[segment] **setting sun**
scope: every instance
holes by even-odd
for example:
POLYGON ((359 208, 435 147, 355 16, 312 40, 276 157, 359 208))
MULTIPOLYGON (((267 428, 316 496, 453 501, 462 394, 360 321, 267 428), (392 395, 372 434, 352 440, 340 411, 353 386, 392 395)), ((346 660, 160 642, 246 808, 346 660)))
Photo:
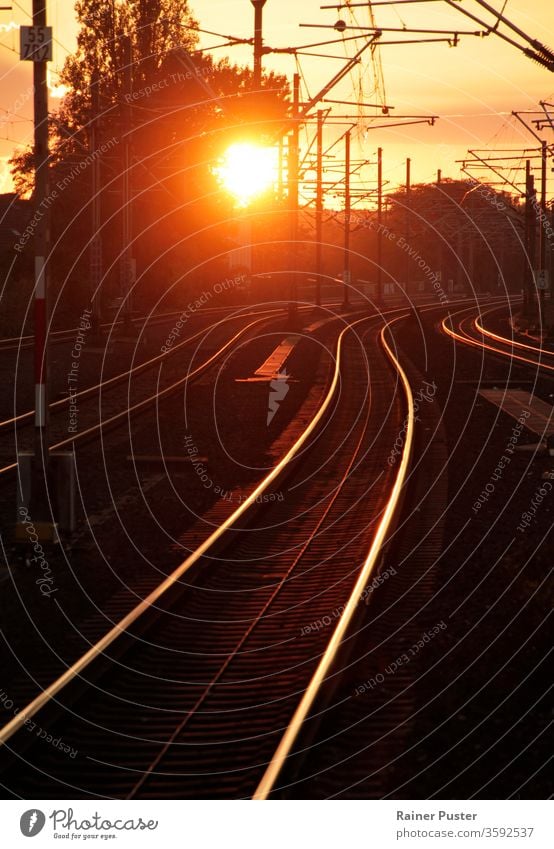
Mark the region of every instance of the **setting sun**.
POLYGON ((277 171, 278 167, 277 152, 274 148, 260 146, 248 143, 236 143, 228 148, 215 172, 228 192, 234 195, 241 206, 245 206, 251 200, 271 187, 277 180, 277 171))

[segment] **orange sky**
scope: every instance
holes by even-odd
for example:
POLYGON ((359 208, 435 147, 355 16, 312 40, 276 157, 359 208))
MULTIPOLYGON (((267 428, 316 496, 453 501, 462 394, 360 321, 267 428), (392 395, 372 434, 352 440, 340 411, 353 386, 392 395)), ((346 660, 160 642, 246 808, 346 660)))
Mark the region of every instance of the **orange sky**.
MULTIPOLYGON (((444 176, 460 177, 459 166, 453 161, 464 156, 468 147, 533 147, 533 138, 510 116, 511 110, 537 109, 540 98, 554 103, 554 75, 493 35, 485 39, 462 35, 459 47, 437 44, 384 47, 380 49, 387 101, 399 113, 441 115, 435 127, 423 126, 359 132, 351 155, 373 158, 378 145, 384 148, 384 175, 391 186, 403 181, 405 157, 412 157, 412 181, 432 180, 440 167, 444 176)), ((18 61, 18 33, 13 24, 29 23, 30 0, 13 0, 13 12, 0 12, 0 72, 2 80, 0 107, 0 190, 9 190, 10 182, 5 163, 15 145, 29 141, 32 130, 31 63, 18 61)), ((335 30, 300 28, 299 23, 333 24, 338 16, 337 10, 320 10, 320 0, 267 0, 264 12, 264 33, 266 44, 275 47, 292 46, 337 37, 335 30)), ((379 26, 402 27, 472 29, 480 28, 442 1, 374 8, 379 26)), ((253 13, 249 0, 197 0, 190 5, 203 28, 246 38, 252 35, 253 13)), ((554 11, 552 0, 508 0, 504 14, 530 36, 554 47, 554 11)), ((51 0, 48 5, 48 20, 53 27, 56 43, 51 82, 68 51, 73 48, 76 29, 70 0, 51 0)), ((338 99, 359 99, 356 90, 362 84, 365 99, 375 100, 373 67, 367 61, 328 96, 338 99)), ((300 57, 301 70, 309 93, 314 94, 342 65, 340 60, 300 57)), ((296 69, 294 57, 271 55, 264 59, 265 66, 291 75, 296 69)), ((239 47, 214 51, 215 57, 227 54, 236 62, 251 62, 252 48, 239 47)), ((461 0, 461 6, 488 21, 493 19, 473 0, 461 0)), ((343 56, 355 48, 337 43, 321 51, 343 56)), ((368 23, 367 9, 355 9, 360 26, 368 23)), ((214 36, 204 36, 201 43, 206 46, 219 42, 214 36)), ((504 0, 490 0, 490 5, 500 9, 504 0)), ((383 41, 403 36, 384 33, 383 41)), ((331 141, 336 130, 329 128, 327 141, 331 141)), ((544 137, 554 143, 552 132, 544 137)), ((519 41, 518 35, 502 30, 519 41)), ((352 23, 347 12, 341 16, 352 23)))

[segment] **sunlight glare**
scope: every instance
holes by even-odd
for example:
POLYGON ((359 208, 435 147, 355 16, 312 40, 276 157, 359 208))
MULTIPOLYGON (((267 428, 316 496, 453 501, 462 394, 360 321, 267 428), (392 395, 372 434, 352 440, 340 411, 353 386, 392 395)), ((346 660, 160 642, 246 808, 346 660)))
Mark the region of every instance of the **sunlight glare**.
POLYGON ((277 151, 273 148, 260 146, 249 143, 235 143, 228 148, 223 157, 221 164, 215 170, 225 189, 234 195, 240 205, 245 206, 256 196, 270 188, 277 180, 277 151))

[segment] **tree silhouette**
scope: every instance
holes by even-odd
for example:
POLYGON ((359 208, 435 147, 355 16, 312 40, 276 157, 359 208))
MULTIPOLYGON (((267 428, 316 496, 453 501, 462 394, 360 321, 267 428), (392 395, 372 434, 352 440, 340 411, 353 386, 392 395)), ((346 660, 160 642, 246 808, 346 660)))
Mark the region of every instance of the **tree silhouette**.
MULTIPOLYGON (((80 27, 76 53, 67 58, 60 78, 68 91, 50 121, 51 153, 50 175, 51 187, 62 186, 52 204, 54 267, 60 280, 73 273, 79 284, 71 288, 76 299, 82 298, 88 274, 87 246, 93 234, 91 228, 92 158, 100 156, 104 262, 114 287, 118 278, 117 257, 121 250, 121 210, 123 202, 124 138, 131 144, 130 170, 135 242, 133 250, 143 268, 150 269, 144 279, 153 288, 158 280, 202 263, 231 246, 233 207, 231 199, 224 195, 212 169, 225 147, 239 138, 275 143, 284 128, 289 107, 289 87, 283 75, 265 74, 260 91, 253 91, 252 71, 224 60, 217 62, 197 49, 198 35, 186 0, 122 0, 100 3, 95 0, 80 0, 76 7, 80 27)), ((18 194, 31 194, 33 182, 32 148, 16 153, 10 161, 18 194)), ((221 262, 216 273, 225 271, 221 262)))

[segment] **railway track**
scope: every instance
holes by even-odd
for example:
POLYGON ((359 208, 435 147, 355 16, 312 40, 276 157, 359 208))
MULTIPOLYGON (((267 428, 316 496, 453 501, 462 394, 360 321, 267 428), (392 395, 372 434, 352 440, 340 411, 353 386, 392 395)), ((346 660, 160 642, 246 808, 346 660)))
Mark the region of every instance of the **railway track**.
POLYGON ((510 337, 494 332, 485 326, 485 321, 488 316, 496 312, 502 308, 496 307, 485 311, 480 316, 475 319, 475 327, 477 331, 490 340, 504 344, 509 344, 522 352, 529 351, 536 354, 538 353, 547 357, 554 358, 554 350, 543 347, 538 339, 535 339, 535 344, 526 343, 519 341, 522 338, 532 339, 527 335, 523 335, 512 329, 510 337))
MULTIPOLYGON (((146 331, 151 327, 167 323, 182 316, 183 310, 175 310, 166 312, 136 317, 131 322, 133 327, 146 331)), ((34 347, 34 335, 29 334, 13 337, 0 337, 0 353, 7 351, 18 351, 34 347)), ((246 304, 229 307, 204 307, 196 311, 195 315, 199 317, 216 316, 231 311, 236 312, 240 310, 251 310, 250 306, 246 304)), ((79 331, 78 327, 66 329, 49 331, 49 341, 54 344, 61 344, 74 341, 76 335, 79 331)), ((119 330, 124 326, 124 321, 115 315, 113 321, 100 323, 100 332, 109 334, 105 337, 106 343, 119 330)))
MULTIPOLYGON (((300 430, 292 448, 240 506, 173 573, 154 589, 143 583, 142 601, 70 668, 0 731, 3 759, 9 761, 9 788, 14 795, 64 797, 268 797, 328 677, 350 622, 379 566, 379 555, 396 513, 408 465, 413 435, 413 404, 409 384, 375 317, 354 322, 338 337, 335 372, 323 404, 308 425, 300 430), (24 722, 41 723, 53 736, 60 736, 79 753, 73 757, 36 741, 30 748, 24 722), (390 465, 386 460, 402 426, 405 433, 398 463, 390 465)), ((87 640, 86 623, 81 636, 87 640)))
MULTIPOLYGON (((464 777, 471 775, 468 785, 477 796, 490 783, 497 799, 506 744, 498 715, 509 691, 490 684, 491 694, 482 698, 480 690, 459 682, 471 668, 475 654, 483 665, 483 691, 498 666, 520 663, 517 650, 502 646, 499 659, 484 665, 490 637, 485 626, 473 646, 454 663, 451 657, 465 639, 466 624, 488 619, 494 635, 521 614, 530 633, 546 629, 533 607, 531 587, 513 578, 531 567, 536 540, 531 540, 503 564, 498 541, 510 540, 518 507, 509 497, 516 492, 525 504, 541 470, 526 451, 514 459, 514 472, 505 498, 497 501, 480 523, 471 528, 472 496, 465 512, 456 503, 462 489, 479 494, 482 470, 495 465, 512 431, 510 421, 492 407, 472 415, 472 391, 482 385, 527 386, 530 366, 500 356, 488 357, 485 369, 471 352, 451 347, 452 367, 441 373, 432 359, 434 355, 446 362, 446 343, 434 333, 418 352, 417 330, 406 323, 397 335, 405 353, 419 364, 420 374, 412 362, 405 366, 413 387, 432 371, 440 388, 440 404, 423 405, 400 525, 389 544, 383 566, 385 576, 392 566, 395 579, 382 584, 367 614, 351 632, 350 651, 341 658, 339 680, 319 707, 314 729, 304 734, 272 794, 281 798, 310 799, 460 798, 465 794, 464 777), (465 606, 476 574, 484 596, 478 613, 456 623, 456 609, 465 606), (445 428, 444 407, 455 404, 459 423, 487 422, 464 446, 464 425, 445 428), (482 432, 498 433, 492 456, 482 432), (461 386, 452 394, 447 390, 458 367, 461 386), (470 404, 462 413, 459 400, 461 393, 470 404), (452 482, 452 466, 458 466, 461 474, 452 482), (482 755, 496 746, 495 757, 488 759, 482 755), (508 584, 517 600, 515 606, 504 585, 508 584)), ((540 702, 543 692, 535 679, 526 700, 540 702)), ((488 341, 508 349, 511 340, 491 332, 488 341)), ((483 330, 494 309, 480 311, 483 330)), ((454 327, 468 315, 469 309, 455 314, 454 327)), ((522 674, 529 675, 534 663, 521 666, 522 674)), ((546 571, 539 566, 540 578, 546 586, 546 571)))
MULTIPOLYGON (((68 396, 77 397, 79 401, 87 399, 98 391, 100 381, 107 391, 128 377, 130 381, 164 360, 164 353, 168 353, 168 362, 173 350, 181 353, 188 346, 183 338, 186 329, 188 337, 194 341, 212 329, 223 328, 226 322, 236 322, 260 315, 265 311, 278 315, 284 305, 276 302, 256 307, 203 308, 193 313, 166 313, 151 318, 147 316, 136 320, 134 330, 127 337, 118 335, 118 322, 105 326, 106 333, 99 338, 83 325, 73 331, 59 331, 50 333, 49 379, 52 413, 68 404, 68 396), (164 326, 168 326, 169 338, 165 339, 164 326), (75 345, 79 351, 72 355, 75 345)), ((6 385, 7 390, 0 400, 0 433, 13 423, 19 424, 32 420, 34 397, 32 381, 32 337, 23 337, 22 344, 18 345, 16 340, 4 340, 11 343, 3 351, 0 342, 0 374, 6 385)))
POLYGON ((530 345, 509 337, 505 337, 486 328, 483 321, 484 317, 502 307, 497 307, 483 312, 479 311, 478 315, 473 314, 475 307, 469 307, 453 313, 442 320, 441 325, 442 331, 458 343, 480 349, 485 353, 507 357, 516 365, 531 366, 541 370, 554 371, 554 351, 550 350, 539 345, 530 345))
MULTIPOLYGON (((21 351, 34 347, 34 334, 27 334, 22 336, 0 338, 0 353, 11 351, 21 351)), ((131 323, 134 328, 145 328, 149 326, 167 323, 180 315, 179 311, 170 311, 170 312, 147 316, 142 316, 132 319, 131 323)), ((49 334, 49 343, 56 345, 72 342, 79 331, 78 327, 60 330, 51 330, 49 334)), ((100 329, 102 333, 114 334, 124 326, 124 321, 115 317, 113 321, 100 323, 100 329)), ((107 335, 105 341, 109 340, 107 335)))
MULTIPOLYGON (((98 436, 101 432, 125 422, 131 414, 140 412, 155 405, 161 400, 181 390, 183 386, 204 374, 215 362, 256 328, 262 325, 281 311, 268 310, 241 316, 233 316, 223 319, 183 340, 167 351, 159 354, 119 374, 51 403, 49 407, 51 417, 57 416, 52 423, 51 431, 55 440, 50 450, 59 450, 83 443, 98 436), (79 422, 77 431, 68 435, 69 410, 71 405, 79 408, 79 422), (179 363, 168 369, 167 364, 192 348, 192 361, 186 368, 183 377, 183 365, 179 363), (209 346, 215 344, 217 349, 201 362, 196 361, 203 345, 209 346), (217 342, 217 332, 231 328, 231 336, 221 344, 217 342), (232 328, 235 323, 246 321, 246 325, 234 333, 232 328), (250 320, 257 315, 263 317, 250 320)), ((17 467, 17 462, 9 459, 18 451, 29 446, 21 435, 25 429, 32 430, 34 411, 30 410, 0 422, 0 436, 15 434, 15 445, 4 448, 0 469, 0 477, 14 471, 17 467)))

